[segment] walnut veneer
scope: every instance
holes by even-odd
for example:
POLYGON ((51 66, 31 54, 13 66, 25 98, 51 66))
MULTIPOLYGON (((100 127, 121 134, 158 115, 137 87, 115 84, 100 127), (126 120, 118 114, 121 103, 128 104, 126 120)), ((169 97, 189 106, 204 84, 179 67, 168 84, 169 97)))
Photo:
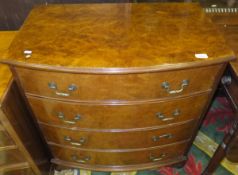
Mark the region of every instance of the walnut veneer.
POLYGON ((21 91, 33 113, 53 155, 52 162, 63 167, 74 167, 100 171, 122 171, 155 168, 162 166, 177 165, 185 162, 187 153, 191 145, 206 110, 228 61, 234 59, 233 53, 226 45, 224 40, 214 25, 206 17, 198 4, 172 3, 132 4, 126 3, 118 4, 101 4, 59 5, 39 6, 33 10, 1 61, 9 65, 21 91))
POLYGON ((160 125, 164 125, 188 121, 199 117, 206 102, 209 96, 208 92, 201 95, 200 94, 176 99, 151 101, 146 103, 142 102, 136 102, 117 105, 113 105, 112 103, 86 103, 78 102, 78 103, 55 100, 49 100, 45 98, 40 98, 28 95, 28 99, 33 110, 34 111, 39 122, 54 125, 60 125, 64 127, 79 129, 89 128, 94 129, 115 130, 122 129, 133 130, 133 128, 151 128, 160 125), (192 103, 193 105, 193 110, 187 107, 192 103), (64 116, 64 121, 63 119, 59 116, 64 116))
POLYGON ((111 132, 106 131, 102 130, 95 130, 81 131, 76 129, 58 128, 42 124, 41 125, 42 130, 48 142, 52 142, 67 145, 83 148, 94 149, 133 149, 149 147, 153 147, 166 144, 173 142, 189 139, 191 135, 188 130, 192 131, 195 125, 194 121, 190 122, 186 122, 186 124, 179 123, 176 127, 176 124, 162 128, 158 129, 149 129, 130 131, 126 130, 125 132, 119 132, 111 130, 111 132), (126 140, 126 142, 116 142, 120 140, 126 140))

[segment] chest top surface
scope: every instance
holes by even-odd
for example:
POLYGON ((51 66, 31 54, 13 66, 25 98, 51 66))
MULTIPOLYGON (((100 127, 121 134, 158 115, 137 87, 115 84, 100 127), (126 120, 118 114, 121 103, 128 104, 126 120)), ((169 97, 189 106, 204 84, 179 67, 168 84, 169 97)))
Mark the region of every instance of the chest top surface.
POLYGON ((226 61, 233 59, 233 53, 229 48, 211 20, 207 18, 198 4, 188 3, 141 3, 137 4, 129 3, 113 4, 72 4, 40 6, 36 7, 32 11, 8 50, 2 58, 3 62, 14 64, 29 66, 49 67, 60 67, 72 69, 116 70, 135 69, 164 69, 175 66, 187 66, 193 64, 205 64, 226 61), (28 51, 32 56, 25 56, 23 51, 28 51))

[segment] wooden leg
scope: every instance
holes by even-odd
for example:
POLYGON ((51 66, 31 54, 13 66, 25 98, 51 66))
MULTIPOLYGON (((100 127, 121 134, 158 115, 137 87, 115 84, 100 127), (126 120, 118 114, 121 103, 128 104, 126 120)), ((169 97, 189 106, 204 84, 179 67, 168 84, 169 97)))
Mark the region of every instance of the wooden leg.
POLYGON ((203 175, 212 175, 219 165, 222 160, 226 155, 226 153, 227 147, 232 140, 234 136, 238 133, 238 121, 235 121, 232 128, 230 129, 229 133, 226 134, 222 142, 217 149, 210 161, 208 165, 202 174, 203 175))
POLYGON ((211 159, 208 165, 202 174, 203 175, 212 175, 212 174, 217 168, 222 160, 225 156, 225 151, 224 147, 227 146, 223 143, 221 143, 211 159))

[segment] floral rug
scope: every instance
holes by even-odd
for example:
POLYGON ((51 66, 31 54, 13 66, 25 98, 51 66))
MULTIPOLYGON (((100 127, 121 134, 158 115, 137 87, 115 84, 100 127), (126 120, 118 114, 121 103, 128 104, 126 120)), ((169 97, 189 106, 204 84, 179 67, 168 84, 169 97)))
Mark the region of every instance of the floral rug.
MULTIPOLYGON (((76 169, 72 170, 66 170, 59 172, 55 172, 55 175, 200 175, 205 168, 208 163, 218 144, 223 140, 224 134, 228 132, 231 125, 233 114, 228 102, 225 98, 221 97, 217 97, 214 101, 211 107, 197 136, 189 153, 188 160, 184 167, 179 169, 168 167, 164 167, 158 170, 149 171, 127 172, 114 173, 102 172, 94 172, 76 169)), ((238 164, 234 164, 225 159, 224 159, 217 170, 215 171, 214 175, 231 175, 233 174, 238 175, 238 164)))

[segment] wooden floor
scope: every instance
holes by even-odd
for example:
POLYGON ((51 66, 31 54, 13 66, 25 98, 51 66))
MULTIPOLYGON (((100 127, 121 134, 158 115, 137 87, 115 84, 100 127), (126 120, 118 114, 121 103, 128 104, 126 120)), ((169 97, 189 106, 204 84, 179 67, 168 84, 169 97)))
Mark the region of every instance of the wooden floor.
POLYGON ((17 31, 0 31, 0 55, 8 48, 11 42, 17 33, 17 31))
MULTIPOLYGON (((9 46, 17 33, 17 31, 0 31, 0 59, 1 57, 1 56, 6 50, 9 46)), ((8 84, 11 77, 11 73, 8 67, 8 66, 1 64, 0 67, 0 75, 1 80, 0 85, 0 94, 3 94, 5 90, 7 84, 8 84), (4 79, 2 78, 1 77, 4 77, 4 79)))

